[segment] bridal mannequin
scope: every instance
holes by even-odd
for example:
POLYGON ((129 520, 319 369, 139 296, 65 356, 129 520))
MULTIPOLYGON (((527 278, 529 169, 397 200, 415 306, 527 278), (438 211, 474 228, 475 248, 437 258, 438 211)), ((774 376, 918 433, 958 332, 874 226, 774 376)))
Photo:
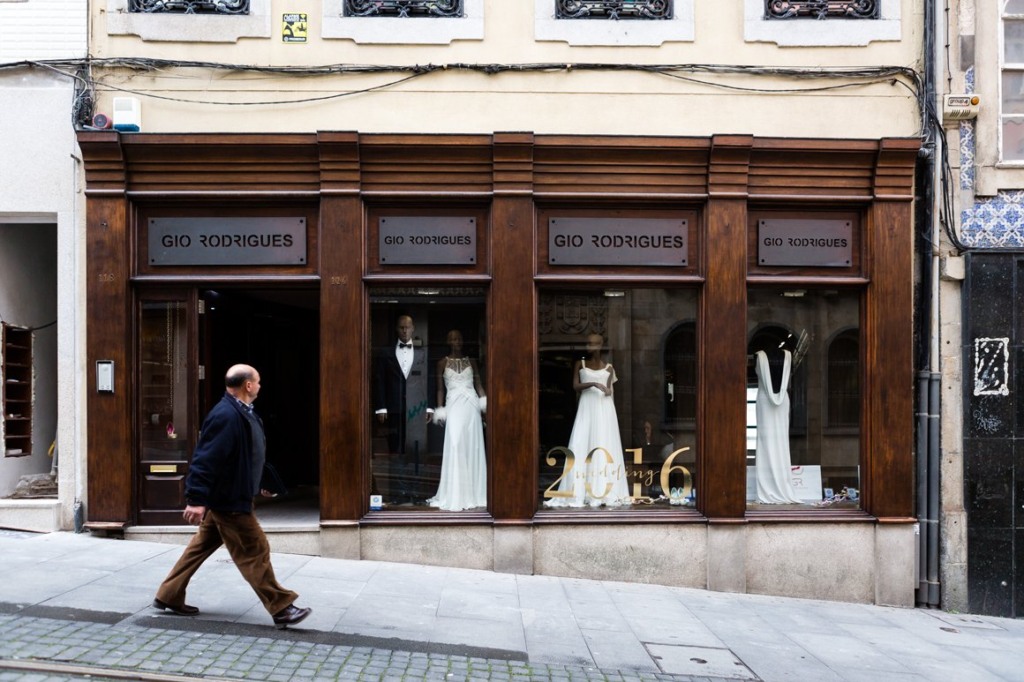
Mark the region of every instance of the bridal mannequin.
POLYGON ((755 355, 755 367, 758 379, 758 389, 756 401, 756 419, 757 427, 755 468, 756 472, 757 500, 764 504, 800 503, 790 481, 791 461, 789 438, 790 406, 788 387, 792 366, 792 354, 787 350, 775 348, 758 351, 755 355))
POLYGON ((431 506, 450 511, 487 507, 487 472, 482 418, 481 413, 486 409, 486 399, 477 363, 463 354, 463 338, 460 330, 452 330, 446 335, 450 353, 437 363, 438 386, 437 391, 437 408, 434 413, 436 423, 444 423, 445 430, 440 481, 436 494, 426 502, 431 506))

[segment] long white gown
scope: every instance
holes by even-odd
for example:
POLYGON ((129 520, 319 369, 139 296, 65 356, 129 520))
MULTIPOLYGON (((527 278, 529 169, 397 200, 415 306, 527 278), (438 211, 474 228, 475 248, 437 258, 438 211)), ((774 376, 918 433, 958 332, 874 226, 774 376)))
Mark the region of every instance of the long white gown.
POLYGON ((473 369, 468 362, 460 363, 448 357, 443 374, 446 389, 445 404, 446 418, 440 481, 436 495, 426 501, 429 506, 451 511, 487 507, 487 482, 485 446, 479 398, 475 388, 473 369))
MULTIPOLYGON (((565 473, 558 487, 558 492, 570 492, 571 496, 551 498, 544 503, 549 507, 619 506, 631 503, 629 495, 618 423, 613 397, 605 394, 599 387, 588 387, 581 392, 568 447, 576 457, 573 469, 565 473), (595 448, 604 448, 595 452, 587 458, 595 448)), ((606 386, 614 370, 609 363, 603 369, 593 370, 583 365, 579 371, 581 383, 595 382, 606 386)))
POLYGON ((787 390, 791 372, 791 353, 784 350, 784 361, 780 387, 777 392, 773 391, 772 380, 767 356, 764 351, 757 351, 756 356, 756 371, 758 379, 758 391, 756 401, 756 420, 757 426, 755 467, 756 471, 757 500, 763 504, 800 503, 791 483, 791 460, 789 438, 790 402, 787 390))

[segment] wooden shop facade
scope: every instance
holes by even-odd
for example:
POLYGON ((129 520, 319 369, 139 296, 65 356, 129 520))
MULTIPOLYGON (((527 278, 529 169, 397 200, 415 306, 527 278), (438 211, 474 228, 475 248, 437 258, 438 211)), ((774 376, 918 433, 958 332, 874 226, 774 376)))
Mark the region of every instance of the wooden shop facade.
POLYGON ((918 141, 762 138, 738 135, 688 138, 538 135, 433 135, 332 132, 284 134, 154 134, 84 131, 77 134, 86 172, 88 427, 86 526, 93 530, 183 541, 184 480, 203 416, 222 393, 225 368, 241 361, 259 369, 263 388, 255 406, 266 426, 269 457, 291 492, 259 506, 262 517, 289 510, 308 520, 271 536, 276 549, 317 554, 905 605, 914 600, 913 367, 912 359, 914 174, 918 141), (430 417, 445 401, 446 361, 461 352, 473 362, 485 400, 482 502, 466 508, 438 507, 443 479, 469 486, 445 445, 449 425, 430 417), (419 393, 406 395, 402 453, 377 415, 375 366, 393 350, 403 320, 423 366, 419 393), (614 367, 613 411, 601 418, 612 439, 572 451, 584 407, 578 377, 588 360, 614 367), (762 443, 781 425, 786 500, 770 499, 758 469, 769 457, 762 443), (788 402, 778 423, 761 411, 762 358, 781 358, 769 383, 788 402))

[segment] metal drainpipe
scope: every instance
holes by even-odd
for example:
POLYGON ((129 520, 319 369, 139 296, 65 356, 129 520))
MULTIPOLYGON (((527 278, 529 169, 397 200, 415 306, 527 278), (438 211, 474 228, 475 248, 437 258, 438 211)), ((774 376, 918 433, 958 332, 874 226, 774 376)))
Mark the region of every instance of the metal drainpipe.
MULTIPOLYGON (((927 443, 925 470, 926 480, 926 499, 919 504, 925 511, 921 533, 925 535, 926 553, 921 557, 926 584, 919 597, 927 607, 938 607, 941 601, 940 568, 940 442, 941 387, 940 324, 940 278, 942 195, 942 160, 946 152, 941 130, 935 130, 931 182, 931 214, 930 275, 928 368, 927 377, 927 400, 920 405, 927 407, 925 430, 921 433, 927 443)), ((930 40, 926 38, 926 45, 931 45, 933 50, 926 50, 926 71, 929 84, 927 95, 933 99, 936 115, 942 116, 942 51, 944 47, 943 15, 939 10, 939 0, 928 0, 926 4, 926 30, 931 32, 930 40)))
POLYGON ((928 587, 927 606, 938 609, 941 601, 940 586, 940 465, 940 417, 941 373, 932 371, 930 375, 929 387, 928 442, 929 491, 928 498, 928 574, 928 587))
MULTIPOLYGON (((917 431, 916 451, 917 497, 916 509, 919 526, 918 586, 916 600, 918 606, 937 607, 940 603, 939 527, 940 505, 940 437, 941 385, 939 337, 940 328, 939 273, 941 246, 941 208, 943 141, 940 129, 932 132, 931 167, 924 195, 928 204, 925 221, 931 232, 928 248, 921 251, 922 265, 922 315, 928 316, 921 323, 921 332, 928 335, 927 352, 921 363, 922 370, 918 372, 917 431)), ((938 9, 939 0, 927 0, 925 4, 925 70, 926 98, 934 104, 936 114, 941 116, 942 106, 941 85, 942 16, 938 9)))
POLYGON ((918 606, 928 606, 928 578, 929 534, 928 511, 928 491, 929 485, 928 466, 929 456, 928 401, 930 372, 920 371, 917 375, 917 412, 915 465, 916 481, 916 516, 918 520, 918 542, 917 575, 918 581, 915 600, 918 606))

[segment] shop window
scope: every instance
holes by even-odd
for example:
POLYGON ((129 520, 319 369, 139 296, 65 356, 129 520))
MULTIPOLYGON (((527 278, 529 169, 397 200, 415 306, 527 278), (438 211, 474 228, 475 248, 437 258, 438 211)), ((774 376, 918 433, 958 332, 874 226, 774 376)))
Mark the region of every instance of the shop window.
POLYGON ((860 384, 859 337, 857 329, 842 330, 832 338, 828 345, 827 376, 827 426, 832 429, 855 428, 859 427, 860 411, 860 384))
POLYGON ((665 426, 671 428, 693 427, 696 416, 697 384, 696 339, 696 322, 691 320, 681 322, 672 329, 665 340, 663 353, 665 385, 663 413, 665 426))
POLYGON ((486 439, 487 348, 485 290, 478 288, 421 287, 378 289, 371 292, 371 341, 373 353, 370 382, 371 388, 372 477, 371 510, 456 512, 487 511, 488 454, 486 439))
POLYGON ((13 326, 3 323, 0 337, 2 361, 3 401, 3 435, 5 456, 12 457, 30 455, 32 451, 32 400, 33 396, 32 383, 33 368, 32 355, 32 333, 30 329, 13 326))
POLYGON ((849 377, 860 377, 858 325, 860 292, 805 289, 756 289, 748 292, 748 379, 746 392, 747 408, 747 498, 750 509, 859 508, 859 433, 860 395, 849 377), (831 419, 834 397, 835 409, 842 412, 844 429, 835 429, 831 419))
POLYGON ((1024 162, 1024 0, 1006 0, 1003 4, 1002 22, 1003 48, 1001 59, 1000 126, 1001 138, 1001 160, 1009 162, 1024 162))
POLYGON ((696 294, 689 290, 616 288, 592 291, 547 291, 540 294, 538 314, 539 344, 539 507, 550 510, 602 509, 625 513, 635 509, 670 509, 695 505, 696 447, 696 294))

